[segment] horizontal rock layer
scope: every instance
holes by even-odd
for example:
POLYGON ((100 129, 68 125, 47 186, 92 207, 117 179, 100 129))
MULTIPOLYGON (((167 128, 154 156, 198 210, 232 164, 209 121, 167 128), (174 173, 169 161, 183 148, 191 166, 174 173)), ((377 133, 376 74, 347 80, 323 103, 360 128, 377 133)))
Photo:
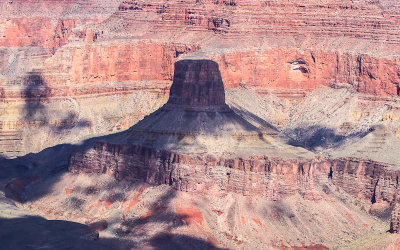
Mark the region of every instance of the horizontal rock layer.
POLYGON ((381 96, 395 96, 399 95, 400 71, 400 59, 379 58, 367 55, 357 55, 332 51, 314 50, 299 51, 294 49, 271 49, 263 51, 229 52, 213 57, 213 59, 219 63, 222 76, 227 88, 238 86, 247 86, 255 88, 282 89, 292 89, 311 90, 321 86, 327 86, 337 83, 339 84, 344 83, 349 87, 353 88, 359 92, 381 96))
POLYGON ((391 232, 399 232, 400 219, 398 210, 399 182, 400 171, 390 170, 386 165, 375 162, 358 159, 334 159, 316 158, 312 160, 292 160, 266 156, 255 156, 247 158, 226 158, 201 155, 183 155, 166 151, 158 151, 138 146, 97 142, 95 146, 83 152, 76 152, 70 156, 68 168, 71 173, 86 173, 107 174, 113 176, 118 180, 136 181, 141 180, 153 185, 167 184, 177 190, 207 195, 220 195, 227 192, 232 192, 247 196, 264 197, 262 199, 278 201, 299 193, 303 198, 315 201, 323 199, 332 191, 327 187, 332 185, 356 199, 355 204, 367 209, 370 204, 369 213, 376 216, 387 217, 393 209, 390 227, 391 232))
MULTIPOLYGON (((283 48, 266 50, 227 52, 212 56, 212 59, 219 63, 223 81, 226 89, 241 86, 271 89, 309 91, 322 86, 328 86, 334 84, 344 84, 360 92, 370 94, 382 96, 397 96, 399 92, 400 59, 379 58, 366 55, 355 55, 330 51, 299 51, 283 48)), ((187 54, 199 50, 199 46, 193 45, 175 44, 144 41, 124 40, 126 41, 89 44, 82 46, 67 46, 60 49, 50 58, 45 61, 44 67, 16 80, 7 82, 14 85, 27 84, 27 80, 33 73, 44 79, 37 84, 46 84, 53 87, 64 85, 90 85, 102 83, 121 81, 163 81, 172 80, 174 63, 180 54, 187 54)), ((4 73, 8 72, 14 65, 9 65, 10 55, 5 53, 2 59, 4 73)))
MULTIPOLYGON (((135 26, 139 23, 150 25, 165 34, 179 30, 185 32, 199 32, 201 39, 205 37, 203 33, 227 34, 227 38, 237 39, 243 37, 260 37, 266 35, 276 37, 292 37, 301 42, 308 40, 309 44, 315 44, 321 41, 313 41, 313 39, 322 40, 328 38, 337 38, 339 43, 347 38, 364 40, 368 43, 378 44, 382 42, 398 45, 399 41, 397 36, 399 29, 399 4, 389 4, 381 2, 361 1, 356 2, 348 0, 344 1, 335 0, 321 1, 316 0, 310 1, 281 1, 277 0, 267 1, 240 0, 230 1, 217 1, 211 0, 195 1, 191 0, 179 1, 171 1, 161 0, 149 2, 142 0, 135 1, 127 0, 122 2, 117 11, 106 24, 123 33, 123 29, 117 27, 118 21, 127 20, 126 25, 122 28, 128 31, 139 29, 135 26)), ((155 32, 150 30, 146 34, 155 32)), ((199 37, 192 37, 193 40, 199 37)))
POLYGON ((13 47, 32 46, 50 48, 58 48, 68 43, 68 41, 71 35, 72 29, 78 26, 100 22, 103 19, 55 19, 43 17, 30 18, 22 17, 20 18, 15 18, 11 19, 5 18, 0 18, 0 47, 13 47))
POLYGON ((69 171, 75 173, 103 173, 114 176, 118 180, 142 180, 154 185, 167 184, 178 190, 184 191, 210 194, 224 192, 233 192, 245 195, 258 196, 271 200, 278 200, 297 193, 308 199, 319 200, 318 192, 323 192, 324 183, 330 182, 354 197, 363 200, 367 200, 372 203, 387 202, 394 205, 397 201, 398 191, 398 179, 400 172, 388 170, 385 165, 375 162, 358 159, 332 159, 318 158, 311 160, 291 160, 268 156, 257 156, 245 158, 227 158, 199 155, 188 156, 165 151, 157 151, 133 145, 120 145, 102 142, 98 142, 94 147, 84 152, 77 152, 72 155, 69 162, 69 171))

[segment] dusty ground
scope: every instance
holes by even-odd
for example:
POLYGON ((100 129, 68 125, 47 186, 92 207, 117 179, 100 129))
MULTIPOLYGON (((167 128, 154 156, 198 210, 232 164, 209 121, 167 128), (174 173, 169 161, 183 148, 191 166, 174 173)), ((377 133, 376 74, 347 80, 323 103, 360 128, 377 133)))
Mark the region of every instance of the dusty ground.
POLYGON ((330 187, 332 192, 319 201, 306 200, 297 195, 280 201, 265 201, 256 197, 245 197, 231 193, 220 196, 204 196, 172 190, 169 186, 151 186, 141 183, 116 182, 113 178, 102 175, 85 175, 61 174, 44 182, 32 183, 28 193, 29 201, 18 208, 48 219, 72 221, 93 226, 95 222, 100 222, 95 228, 100 231, 100 239, 119 239, 127 247, 161 249, 179 247, 186 250, 190 246, 195 249, 216 248, 252 249, 265 247, 278 248, 301 246, 312 246, 341 247, 367 244, 361 239, 373 237, 388 238, 385 233, 388 229, 387 221, 374 218, 353 203, 353 199, 345 194, 330 187))

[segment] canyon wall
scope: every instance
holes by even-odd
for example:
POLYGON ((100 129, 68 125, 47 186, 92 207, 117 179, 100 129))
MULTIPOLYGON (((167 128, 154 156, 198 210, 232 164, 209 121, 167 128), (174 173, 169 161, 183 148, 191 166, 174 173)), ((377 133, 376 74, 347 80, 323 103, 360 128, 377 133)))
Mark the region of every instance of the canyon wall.
MULTIPOLYGON (((182 1, 171 1, 161 0, 149 2, 142 0, 126 0, 121 3, 118 10, 114 15, 115 19, 121 18, 133 20, 137 22, 144 22, 145 15, 154 20, 156 27, 161 28, 162 24, 169 28, 161 31, 167 32, 185 27, 187 31, 197 31, 214 33, 229 34, 233 37, 239 37, 245 34, 255 37, 265 35, 277 37, 287 36, 304 40, 315 38, 321 39, 328 38, 347 38, 364 39, 374 43, 384 41, 388 44, 399 44, 397 35, 399 19, 399 10, 396 6, 392 6, 378 2, 364 1, 355 2, 348 0, 344 1, 332 0, 322 2, 317 0, 309 1, 280 1, 276 0, 266 1, 254 1, 246 0, 224 1, 205 0, 199 1, 190 0, 182 1)), ((135 29, 134 22, 122 28, 129 29, 135 29)), ((312 43, 318 43, 318 41, 308 41, 312 43)))
POLYGON ((309 91, 322 86, 328 86, 336 84, 344 84, 362 93, 371 94, 381 96, 396 96, 399 94, 400 72, 400 59, 393 59, 373 57, 366 54, 356 55, 348 53, 342 53, 331 51, 313 50, 301 51, 293 49, 271 49, 263 51, 231 52, 213 57, 219 63, 224 81, 227 88, 242 86, 246 86, 254 88, 277 89, 304 90, 309 91))
POLYGON ((68 45, 58 49, 55 54, 44 62, 45 67, 33 70, 0 86, 0 94, 1 106, 5 108, 0 113, 0 135, 4 140, 0 149, 0 153, 10 156, 23 155, 30 152, 36 152, 59 143, 74 142, 85 138, 89 133, 93 136, 129 128, 144 116, 153 111, 165 102, 168 94, 173 71, 173 63, 178 59, 177 55, 195 50, 196 47, 179 44, 157 43, 130 40, 125 42, 114 42, 80 46, 68 45), (50 136, 55 138, 35 143, 33 138, 27 135, 34 130, 38 134, 42 134, 46 138, 50 136), (66 133, 61 137, 59 133, 60 129, 66 133), (84 125, 80 132, 71 132, 78 129, 84 125), (54 129, 59 132, 53 133, 54 129))
MULTIPOLYGON (((400 59, 377 58, 366 55, 343 54, 331 51, 300 51, 282 48, 277 49, 220 53, 210 57, 219 63, 222 76, 226 88, 245 86, 257 89, 281 89, 305 91, 309 91, 322 86, 329 86, 333 84, 344 84, 362 93, 384 96, 397 96, 399 91, 400 76, 400 59)), ((40 74, 44 83, 51 87, 80 85, 84 86, 114 82, 135 81, 172 81, 173 65, 180 55, 192 53, 202 48, 197 45, 143 41, 122 40, 117 42, 108 42, 80 45, 69 45, 60 49, 50 58, 45 61, 43 68, 36 69, 33 73, 40 74)), ((16 85, 28 84, 25 77, 20 78, 9 83, 16 85)), ((3 68, 5 72, 9 67, 4 64, 3 68)))
MULTIPOLYGON (((395 96, 399 95, 400 71, 399 53, 400 43, 398 38, 400 14, 399 5, 390 1, 371 2, 361 1, 357 2, 332 0, 326 1, 255 1, 243 0, 227 1, 195 0, 175 1, 111 0, 28 1, 0 1, 0 98, 2 109, 0 120, 2 127, 20 127, 11 133, 19 135, 29 128, 43 128, 41 119, 26 119, 24 107, 56 105, 54 101, 86 103, 77 99, 90 98, 105 110, 107 105, 99 103, 95 98, 116 95, 124 100, 134 93, 144 93, 153 97, 155 108, 167 99, 173 72, 173 62, 190 54, 207 56, 219 63, 225 88, 244 86, 256 89, 259 94, 270 92, 296 103, 302 100, 310 91, 322 86, 343 86, 354 89, 359 92, 379 96, 395 96)), ((98 124, 99 129, 92 130, 91 135, 107 133, 94 118, 85 116, 80 119, 98 124)), ((17 155, 40 151, 43 147, 20 149, 16 146, 17 155)), ((134 109, 125 115, 141 117, 143 113, 150 113, 153 109, 139 111, 134 109)), ((56 115, 50 119, 52 123, 62 123, 65 117, 56 115)), ((11 156, 6 145, 0 151, 7 156, 11 156)), ((122 104, 114 104, 116 109, 123 109, 122 104)), ((94 116, 110 116, 100 112, 94 116)), ((125 124, 134 124, 133 120, 125 124)))
MULTIPOLYGON (((43 61, 54 53, 56 49, 68 43, 73 33, 73 29, 77 27, 101 22, 114 12, 119 2, 113 0, 103 1, 56 1, 52 0, 42 1, 26 1, 16 0, 10 1, 0 1, 0 54, 10 50, 14 52, 8 57, 0 57, 0 64, 3 65, 0 73, 6 75, 3 67, 8 66, 12 71, 20 64, 29 63, 33 60, 36 61, 35 68, 40 67, 43 61), (25 52, 25 57, 22 62, 18 63, 18 58, 20 54, 15 52, 16 49, 25 52), (29 56, 33 51, 39 51, 42 53, 29 56)), ((28 72, 29 68, 21 73, 28 72)))
POLYGON ((318 158, 311 160, 294 160, 265 156, 257 156, 246 158, 229 158, 199 155, 188 156, 165 151, 158 151, 131 145, 120 145, 102 142, 98 142, 94 147, 84 152, 77 152, 72 155, 69 162, 69 171, 73 173, 103 173, 113 176, 118 180, 141 180, 154 185, 168 184, 177 190, 208 194, 218 194, 226 192, 234 192, 239 194, 263 197, 268 200, 280 200, 294 194, 299 194, 308 200, 321 200, 321 192, 329 192, 324 187, 329 181, 355 198, 368 203, 372 205, 376 203, 382 205, 386 209, 398 202, 398 179, 400 172, 389 170, 385 165, 360 159, 332 159, 318 158))

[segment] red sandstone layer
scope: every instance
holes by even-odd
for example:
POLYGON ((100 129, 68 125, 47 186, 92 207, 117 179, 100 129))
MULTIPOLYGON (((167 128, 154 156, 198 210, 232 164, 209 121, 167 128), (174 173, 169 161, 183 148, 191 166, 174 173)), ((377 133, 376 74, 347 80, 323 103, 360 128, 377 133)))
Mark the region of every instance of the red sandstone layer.
MULTIPOLYGON (((344 84, 360 92, 382 96, 397 96, 400 80, 398 72, 400 72, 399 59, 378 58, 365 55, 342 54, 337 52, 323 51, 297 51, 293 49, 271 49, 259 51, 243 51, 223 53, 211 57, 219 63, 221 72, 226 88, 245 86, 258 89, 272 89, 307 91, 315 89, 321 86, 329 86, 333 84, 344 84)), ((191 45, 144 42, 125 40, 125 41, 90 44, 83 46, 69 46, 62 48, 52 57, 45 62, 44 68, 36 73, 43 79, 41 83, 54 87, 65 85, 88 85, 111 82, 138 81, 167 81, 172 79, 173 63, 178 59, 177 55, 190 53, 199 49, 196 45, 191 45)), ((26 78, 11 82, 15 84, 23 84, 26 78)))
POLYGON ((110 144, 111 143, 98 142, 94 147, 84 152, 77 152, 72 155, 69 162, 69 171, 75 173, 102 173, 114 176, 118 180, 141 180, 154 185, 167 184, 178 190, 208 194, 228 192, 233 192, 245 195, 260 196, 270 200, 279 200, 294 194, 299 194, 306 198, 313 200, 319 200, 318 192, 323 192, 324 183, 330 182, 355 198, 373 203, 385 203, 392 205, 398 202, 397 198, 399 189, 398 179, 400 172, 387 169, 385 165, 375 162, 358 159, 329 159, 319 158, 311 160, 292 160, 271 156, 257 156, 246 158, 236 158, 232 159, 202 155, 182 155, 165 151, 157 151, 139 146, 110 144))
POLYGON ((357 55, 332 51, 314 50, 301 51, 294 49, 271 49, 263 51, 230 52, 212 57, 220 64, 222 77, 227 88, 241 86, 248 86, 254 88, 312 90, 322 86, 329 86, 333 84, 344 84, 362 93, 372 94, 380 96, 396 96, 399 94, 400 72, 400 59, 393 59, 374 57, 365 54, 357 55))
POLYGON ((99 23, 113 13, 118 2, 113 0, 101 1, 86 1, 76 0, 60 1, 50 0, 28 1, 15 0, 11 1, 0 1, 0 47, 11 47, 32 46, 53 48, 57 48, 67 43, 74 28, 82 25, 99 23))

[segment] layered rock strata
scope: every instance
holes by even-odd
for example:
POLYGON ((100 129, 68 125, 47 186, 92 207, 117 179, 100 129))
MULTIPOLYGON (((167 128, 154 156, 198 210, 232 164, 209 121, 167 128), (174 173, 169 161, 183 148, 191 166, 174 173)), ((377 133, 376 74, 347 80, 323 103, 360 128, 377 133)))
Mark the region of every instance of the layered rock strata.
POLYGON ((144 119, 127 131, 128 139, 119 143, 98 142, 93 148, 71 154, 68 170, 74 173, 103 173, 114 176, 118 180, 136 181, 141 180, 153 185, 167 184, 178 190, 201 193, 209 195, 230 192, 246 195, 263 197, 268 200, 278 201, 299 193, 303 198, 311 200, 321 200, 324 195, 331 192, 328 187, 332 185, 356 200, 355 204, 377 216, 386 217, 398 201, 399 184, 398 183, 399 171, 390 169, 388 165, 372 161, 352 158, 332 159, 314 156, 311 152, 285 144, 273 129, 255 127, 242 118, 237 116, 225 103, 224 90, 217 63, 207 60, 180 60, 175 65, 174 81, 171 88, 170 97, 166 105, 144 119))
POLYGON ((297 37, 302 41, 311 38, 320 40, 328 38, 337 38, 341 40, 345 38, 353 38, 361 40, 368 40, 372 43, 379 44, 379 42, 384 41, 391 45, 399 43, 396 33, 398 31, 399 13, 398 6, 380 2, 354 1, 345 1, 331 0, 322 2, 317 0, 309 1, 253 1, 246 0, 226 1, 215 1, 211 0, 199 1, 167 1, 163 0, 155 1, 150 4, 145 1, 132 1, 128 0, 121 3, 118 10, 111 19, 115 22, 123 19, 131 21, 124 29, 132 30, 137 28, 134 23, 145 23, 147 19, 143 18, 146 16, 154 22, 153 26, 160 28, 163 24, 168 30, 162 29, 163 35, 171 30, 182 30, 191 32, 224 34, 232 38, 238 38, 244 34, 249 34, 255 37, 266 35, 274 37, 282 37, 286 36, 297 37))
POLYGON ((367 204, 383 203, 387 202, 388 206, 394 206, 398 200, 399 187, 398 183, 399 171, 390 171, 383 164, 359 159, 340 159, 332 160, 324 158, 317 158, 308 160, 288 159, 271 156, 259 156, 236 158, 217 157, 208 155, 187 155, 125 144, 121 145, 99 142, 89 151, 75 153, 70 157, 69 170, 74 173, 102 173, 114 176, 118 180, 127 180, 132 181, 141 180, 154 185, 167 184, 180 191, 193 192, 208 194, 228 192, 235 192, 243 195, 260 196, 268 200, 280 200, 294 194, 299 194, 308 199, 319 200, 322 192, 330 192, 323 187, 330 183, 341 189, 355 198, 367 204))
MULTIPOLYGON (((321 86, 344 85, 359 92, 380 96, 397 96, 399 92, 399 42, 397 38, 399 18, 399 5, 390 1, 318 1, 302 1, 294 3, 290 1, 151 1, 80 1, 18 1, 1 1, 0 16, 0 79, 2 110, 12 110, 16 113, 24 113, 22 108, 11 105, 16 101, 24 102, 24 89, 28 88, 25 80, 33 74, 38 74, 49 88, 48 98, 58 98, 67 101, 71 98, 110 96, 114 87, 120 89, 133 82, 145 81, 151 89, 138 87, 124 91, 114 91, 123 99, 128 98, 132 92, 159 93, 154 102, 162 104, 167 99, 169 83, 173 74, 173 63, 184 54, 200 51, 212 56, 220 65, 226 88, 244 86, 256 89, 258 93, 272 92, 295 103, 299 102, 311 91, 321 86)), ((3 112, 0 119, 3 124, 23 124, 14 134, 20 134, 29 129, 25 124, 41 123, 11 116, 3 112)), ((9 157, 38 151, 51 144, 38 147, 20 147, 0 149, 3 154, 9 157)), ((96 129, 89 134, 105 134, 108 130, 96 129)), ((120 116, 141 116, 138 111, 120 116)), ((109 115, 104 112, 95 115, 106 119, 109 115)), ((66 118, 54 117, 52 122, 57 123, 66 118)), ((81 119, 97 123, 95 119, 85 117, 81 119)), ((88 104, 82 109, 91 109, 88 104)), ((63 143, 72 142, 68 138, 63 143)), ((154 110, 146 110, 146 114, 154 110)))
MULTIPOLYGON (((320 85, 328 77, 330 81, 362 84, 357 89, 364 93, 391 95, 397 95, 396 86, 391 86, 390 82, 396 85, 398 81, 388 81, 380 78, 386 78, 385 74, 380 74, 386 67, 376 70, 372 68, 385 64, 385 60, 390 61, 391 67, 395 68, 394 72, 398 72, 398 64, 395 59, 399 56, 397 52, 400 44, 395 34, 398 33, 399 13, 398 7, 386 3, 361 1, 357 2, 332 0, 323 2, 317 1, 302 1, 294 3, 287 1, 236 1, 232 3, 228 1, 161 1, 149 3, 145 1, 124 1, 115 14, 102 24, 94 28, 105 32, 98 38, 106 40, 117 37, 122 33, 129 35, 129 30, 145 39, 152 38, 170 39, 174 41, 197 42, 203 50, 212 53, 234 54, 243 51, 252 54, 248 63, 234 63, 232 70, 239 77, 264 77, 255 70, 242 72, 237 68, 238 64, 242 67, 254 67, 258 62, 259 50, 271 50, 289 49, 292 58, 285 58, 286 61, 273 65, 280 69, 288 67, 295 71, 288 77, 299 80, 309 75, 309 80, 302 83, 317 81, 320 85), (297 55, 298 51, 312 51, 311 55, 307 55, 310 60, 297 55), (338 72, 333 72, 338 78, 327 72, 321 74, 317 73, 325 67, 338 72), (327 65, 321 64, 320 51, 324 51, 321 61, 327 65), (173 34, 177 32, 182 33, 178 38, 173 34), (312 64, 319 64, 314 70, 312 64), (121 23, 127 24, 121 29, 121 23), (384 60, 376 65, 376 61, 384 60), (332 68, 330 64, 338 64, 332 68)), ((283 51, 278 57, 284 56, 288 52, 283 51)), ((273 71, 273 67, 260 68, 265 69, 273 71)), ((264 84, 275 78, 263 80, 264 84)), ((294 84, 290 78, 287 84, 294 84)), ((225 81, 229 84, 229 79, 224 77, 225 81)), ((283 78, 281 84, 286 84, 283 78)), ((260 80, 254 83, 260 85, 260 80)), ((304 86, 309 88, 310 83, 304 86)))
POLYGON ((175 70, 173 83, 171 87, 169 100, 165 105, 132 127, 129 132, 128 142, 135 145, 141 145, 151 148, 162 149, 179 152, 216 154, 229 153, 250 154, 256 152, 267 152, 277 154, 283 154, 296 159, 302 152, 306 158, 309 152, 299 149, 295 149, 283 143, 279 137, 278 132, 273 126, 267 127, 256 127, 238 115, 225 104, 225 97, 224 86, 217 63, 210 60, 187 59, 175 62, 175 70))
MULTIPOLYGON (((168 95, 172 73, 173 62, 177 60, 177 52, 187 53, 196 48, 180 44, 154 43, 148 42, 126 41, 124 46, 120 43, 116 43, 88 46, 83 50, 78 46, 73 46, 60 48, 51 59, 46 60, 46 68, 31 72, 8 83, 0 86, 0 105, 3 109, 0 113, 0 135, 6 139, 1 142, 0 153, 8 157, 20 156, 32 152, 36 152, 60 143, 68 143, 75 142, 88 136, 101 135, 114 131, 129 128, 145 115, 152 112, 165 102, 168 95), (40 142, 31 141, 32 137, 24 135, 33 131, 44 136, 40 142), (66 57, 74 59, 69 63, 65 62, 66 57), (73 132, 74 128, 83 127, 83 129, 73 132), (58 131, 64 131, 63 137, 58 131), (69 138, 68 133, 75 134, 69 138), (121 100, 125 107, 120 106, 121 100), (146 50, 146 54, 141 53, 146 50)), ((7 66, 6 71, 11 67, 7 66)))

